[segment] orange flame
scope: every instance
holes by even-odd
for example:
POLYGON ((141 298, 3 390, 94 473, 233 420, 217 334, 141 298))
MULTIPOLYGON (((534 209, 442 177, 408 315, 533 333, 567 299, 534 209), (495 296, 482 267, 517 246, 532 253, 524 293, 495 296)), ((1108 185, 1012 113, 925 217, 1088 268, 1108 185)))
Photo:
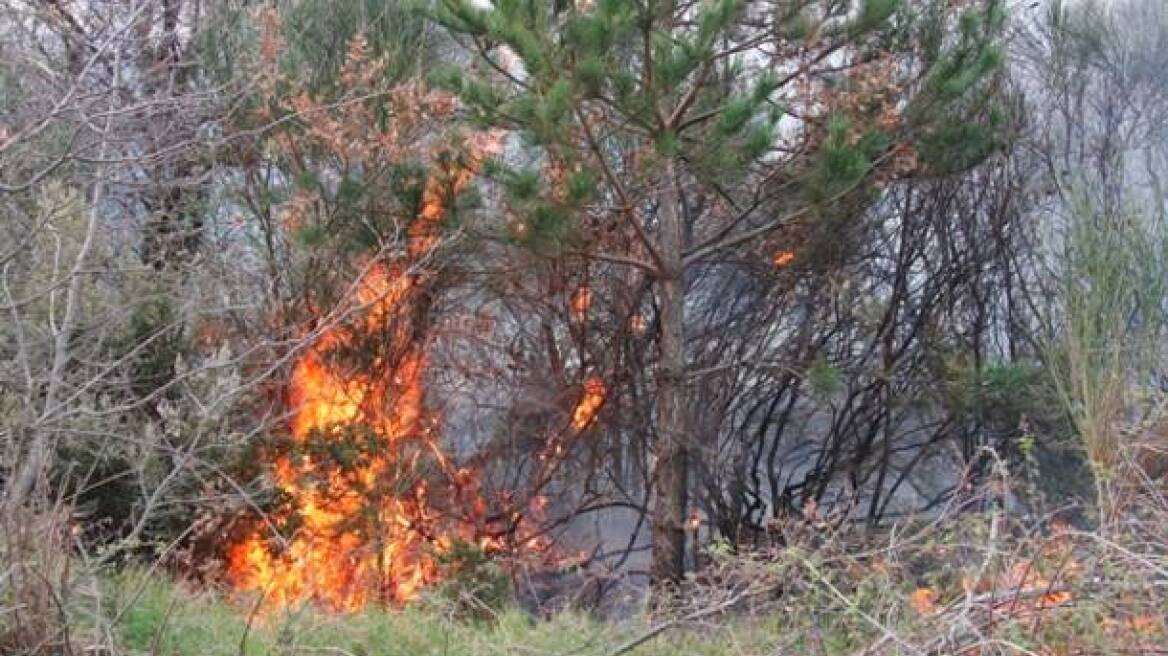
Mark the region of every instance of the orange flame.
MULTIPOLYGON (((269 602, 280 605, 307 600, 320 601, 333 608, 351 610, 373 601, 403 601, 412 598, 421 586, 435 580, 438 567, 426 536, 439 522, 428 506, 428 486, 417 467, 433 446, 423 416, 422 379, 423 357, 412 344, 389 376, 350 372, 338 362, 338 353, 353 345, 353 334, 338 326, 328 329, 294 365, 288 397, 293 410, 290 447, 275 459, 272 473, 277 487, 295 506, 275 519, 297 527, 282 549, 274 548, 259 530, 228 550, 229 575, 237 588, 262 592, 269 602)), ((357 293, 358 301, 377 294, 358 331, 388 326, 411 286, 410 278, 375 266, 362 280, 357 293)))
POLYGON ((631 331, 634 335, 639 337, 645 335, 649 327, 647 318, 638 313, 631 316, 629 322, 629 326, 631 331))
POLYGON ((572 318, 577 322, 581 322, 586 319, 592 303, 592 293, 589 287, 585 284, 580 286, 574 290, 569 299, 569 306, 572 318))
MULTIPOLYGON (((294 364, 289 387, 291 441, 273 461, 272 478, 291 505, 270 518, 293 529, 289 538, 276 545, 259 529, 227 549, 228 577, 237 589, 262 593, 266 603, 281 605, 311 600, 338 610, 354 610, 371 602, 400 603, 416 597, 420 589, 440 579, 439 557, 459 539, 487 549, 498 545, 481 530, 486 505, 478 492, 475 472, 454 468, 438 445, 425 409, 423 395, 424 352, 407 329, 416 283, 407 266, 436 248, 448 188, 456 192, 469 184, 483 155, 478 155, 467 168, 428 178, 417 220, 410 227, 408 257, 391 265, 373 264, 360 278, 353 294, 355 321, 327 326, 294 364), (370 353, 376 356, 361 365, 346 364, 346 356, 370 353), (445 493, 445 506, 459 511, 443 513, 434 492, 445 493)), ((488 153, 501 142, 495 137, 474 143, 479 154, 488 153)))
POLYGON ((914 590, 911 596, 911 604, 917 613, 924 616, 933 615, 939 613, 939 608, 937 604, 938 598, 937 592, 929 588, 922 587, 914 590))
POLYGON ((584 394, 573 410, 572 428, 578 431, 583 431, 591 424, 599 412, 605 401, 607 392, 604 382, 596 377, 589 377, 584 384, 584 394))

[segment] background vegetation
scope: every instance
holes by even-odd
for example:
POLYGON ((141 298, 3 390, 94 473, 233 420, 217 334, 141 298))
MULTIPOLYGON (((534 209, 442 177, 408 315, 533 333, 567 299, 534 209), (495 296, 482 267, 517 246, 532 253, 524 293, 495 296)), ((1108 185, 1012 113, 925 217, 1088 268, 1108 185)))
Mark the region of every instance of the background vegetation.
POLYGON ((1168 419, 1163 372, 1168 243, 1162 175, 1168 160, 1168 10, 1159 0, 579 0, 416 0, 133 0, 109 3, 11 0, 0 12, 0 654, 517 654, 1163 654, 1168 643, 1168 419), (338 509, 327 570, 375 559, 378 581, 354 609, 314 590, 243 583, 239 545, 259 545, 273 563, 289 563, 321 503, 338 509), (353 409, 314 414, 305 371, 363 392, 353 409), (419 592, 383 559, 392 540, 418 577, 419 592))

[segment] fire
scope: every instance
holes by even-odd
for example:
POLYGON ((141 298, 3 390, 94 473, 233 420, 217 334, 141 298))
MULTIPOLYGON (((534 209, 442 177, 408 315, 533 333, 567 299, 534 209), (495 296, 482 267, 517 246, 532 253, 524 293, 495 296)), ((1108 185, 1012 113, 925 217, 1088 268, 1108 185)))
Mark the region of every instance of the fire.
POLYGON ((501 546, 485 529, 486 504, 479 494, 476 473, 453 465, 437 443, 435 420, 425 409, 423 379, 426 355, 408 325, 421 296, 413 292, 419 283, 408 267, 435 250, 447 189, 457 191, 469 184, 478 162, 501 142, 496 136, 471 143, 478 154, 468 168, 432 175, 427 181, 418 218, 410 225, 408 255, 393 263, 371 263, 355 285, 350 305, 353 319, 329 323, 293 365, 287 395, 291 410, 289 443, 273 458, 271 473, 276 487, 290 503, 269 518, 292 532, 285 541, 269 539, 270 531, 257 529, 227 549, 228 578, 237 589, 263 594, 266 603, 278 606, 309 600, 337 610, 355 610, 372 602, 397 604, 415 598, 421 589, 441 579, 440 557, 460 540, 490 550, 501 546))
POLYGON ((373 601, 403 601, 413 598, 421 587, 436 580, 438 572, 433 534, 446 535, 454 528, 459 537, 471 538, 473 531, 451 525, 431 509, 428 479, 422 473, 423 465, 446 464, 430 433, 430 422, 424 413, 422 388, 423 356, 415 346, 407 344, 391 372, 379 375, 364 372, 381 370, 377 362, 356 372, 342 363, 344 351, 358 347, 354 341, 392 326, 412 286, 411 277, 377 265, 362 279, 357 292, 358 302, 372 302, 361 321, 347 331, 341 325, 329 329, 295 362, 287 395, 292 409, 290 445, 274 460, 272 474, 275 484, 293 506, 273 519, 297 529, 280 549, 258 530, 228 550, 229 576, 237 588, 262 592, 269 602, 280 605, 311 599, 337 609, 353 610, 373 601))
POLYGON ((569 301, 569 306, 573 320, 580 322, 584 321, 587 317, 592 301, 592 293, 590 289, 587 285, 580 285, 571 295, 569 301))
POLYGON ((778 250, 773 257, 773 263, 776 268, 782 268, 788 266, 794 261, 796 256, 794 252, 787 250, 778 250))
POLYGON ((604 382, 596 377, 591 377, 584 382, 584 394, 573 410, 572 427, 577 431, 582 431, 590 425, 599 412, 605 401, 607 392, 604 382))
POLYGON ((639 313, 631 315, 629 322, 629 328, 634 335, 640 337, 645 335, 649 327, 647 319, 639 313))
POLYGON ((934 615, 939 612, 937 592, 928 587, 921 587, 914 590, 911 596, 911 605, 918 614, 925 616, 934 615))
POLYGON ((688 529, 692 532, 696 532, 700 529, 702 522, 701 512, 696 509, 692 509, 688 516, 686 524, 688 529))

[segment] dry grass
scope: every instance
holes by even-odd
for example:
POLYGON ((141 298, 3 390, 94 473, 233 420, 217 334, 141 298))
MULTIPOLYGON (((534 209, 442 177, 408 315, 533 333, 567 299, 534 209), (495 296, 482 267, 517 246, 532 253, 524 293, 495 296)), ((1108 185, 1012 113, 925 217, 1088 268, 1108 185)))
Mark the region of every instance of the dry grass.
MULTIPOLYGON (((716 544, 708 549, 709 566, 680 589, 633 607, 625 616, 602 619, 572 611, 541 620, 511 608, 471 621, 440 594, 405 610, 340 615, 304 608, 253 616, 251 601, 210 587, 179 583, 143 567, 101 572, 71 538, 69 513, 62 504, 6 514, 0 545, 0 654, 143 654, 177 656, 328 654, 374 656, 535 654, 560 655, 854 656, 1016 654, 1052 656, 1099 654, 1158 656, 1168 653, 1168 506, 1163 480, 1150 475, 1135 452, 1124 459, 1126 515, 1106 532, 1073 528, 1052 516, 1035 519, 1015 516, 990 501, 1001 498, 1011 480, 1003 465, 978 493, 955 499, 942 514, 877 531, 848 528, 832 531, 812 522, 788 528, 788 545, 768 552, 733 554, 716 544)), ((1131 444, 1161 444, 1151 422, 1129 430, 1131 444)))
POLYGON ((36 510, 21 508, 0 511, 0 653, 53 653, 66 650, 70 640, 70 592, 76 585, 76 574, 70 554, 68 512, 62 505, 36 510))

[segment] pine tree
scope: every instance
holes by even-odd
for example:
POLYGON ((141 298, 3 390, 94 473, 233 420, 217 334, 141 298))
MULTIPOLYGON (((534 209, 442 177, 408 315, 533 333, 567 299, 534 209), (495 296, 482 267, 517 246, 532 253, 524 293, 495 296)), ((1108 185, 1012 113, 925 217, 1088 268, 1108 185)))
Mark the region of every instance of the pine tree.
MULTIPOLYGON (((994 41, 1002 20, 1000 0, 973 3, 944 0, 778 0, 579 0, 573 4, 540 0, 496 0, 489 8, 468 0, 442 0, 434 14, 476 57, 475 67, 443 70, 437 80, 459 94, 476 125, 502 128, 519 137, 515 156, 496 163, 494 175, 504 183, 513 239, 551 254, 570 251, 637 269, 650 278, 656 302, 656 369, 651 571, 656 580, 677 580, 684 571, 689 459, 697 443, 686 408, 686 271, 730 252, 745 252, 794 223, 845 221, 857 215, 897 176, 946 174, 975 163, 992 149, 996 122, 991 87, 999 56, 994 41)), ((799 256, 783 250, 774 263, 787 265, 799 256)))

